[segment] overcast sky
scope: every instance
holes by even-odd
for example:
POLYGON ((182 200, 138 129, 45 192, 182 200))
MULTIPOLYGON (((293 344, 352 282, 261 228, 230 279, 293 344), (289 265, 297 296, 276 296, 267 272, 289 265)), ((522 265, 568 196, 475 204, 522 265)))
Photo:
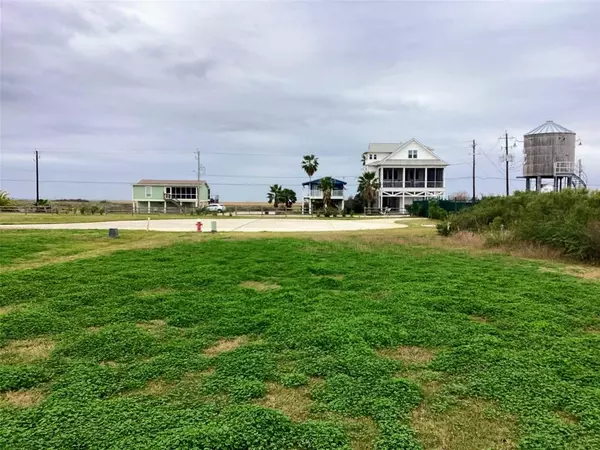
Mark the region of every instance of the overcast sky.
MULTIPOLYGON (((499 136, 506 130, 521 141, 524 133, 550 119, 577 132, 583 144, 576 149, 593 186, 600 187, 600 2, 533 2, 268 1, 122 1, 2 1, 1 106, 1 187, 20 199, 35 197, 33 150, 39 148, 42 198, 130 199, 130 183, 142 178, 195 179, 194 151, 200 148, 207 181, 223 201, 263 201, 268 184, 278 183, 297 190, 304 179, 300 164, 302 154, 313 153, 321 159, 318 174, 344 178, 351 194, 361 171, 360 157, 370 142, 402 142, 414 137, 433 148, 448 163, 446 192, 471 191, 469 141, 478 140, 478 186, 481 193, 501 193, 504 187, 499 136)), ((517 142, 511 179, 521 174, 522 143, 517 142)), ((524 181, 511 181, 514 189, 524 189, 524 181)))

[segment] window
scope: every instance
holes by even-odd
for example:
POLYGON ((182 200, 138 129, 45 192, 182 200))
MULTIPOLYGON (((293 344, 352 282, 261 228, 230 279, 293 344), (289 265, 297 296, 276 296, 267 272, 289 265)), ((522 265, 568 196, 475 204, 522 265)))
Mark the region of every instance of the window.
POLYGON ((373 154, 373 159, 377 159, 377 154, 375 154, 374 156, 373 154))
POLYGON ((417 159, 417 150, 408 150, 408 158, 411 159, 417 159))
POLYGON ((372 160, 373 159, 373 155, 371 154, 369 154, 369 160, 372 160))
POLYGON ((145 197, 148 198, 152 197, 152 186, 145 186, 145 197))

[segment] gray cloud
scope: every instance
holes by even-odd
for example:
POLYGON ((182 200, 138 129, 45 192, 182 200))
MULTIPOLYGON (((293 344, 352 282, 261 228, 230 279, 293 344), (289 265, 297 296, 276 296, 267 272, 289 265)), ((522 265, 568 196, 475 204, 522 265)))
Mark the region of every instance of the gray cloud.
MULTIPOLYGON (((321 156, 321 174, 345 176, 351 185, 360 171, 360 155, 371 141, 400 141, 415 137, 434 148, 449 163, 448 192, 470 188, 467 141, 476 138, 487 156, 480 156, 481 192, 502 192, 503 184, 498 166, 499 143, 497 137, 506 129, 517 138, 549 118, 579 132, 585 145, 577 148, 592 182, 600 188, 600 59, 597 54, 599 7, 598 3, 394 2, 26 2, 9 0, 3 4, 1 88, 2 124, 2 179, 30 178, 32 149, 42 148, 42 180, 134 181, 140 178, 187 178, 193 175, 193 150, 203 148, 207 177, 224 199, 253 200, 264 198, 264 186, 241 187, 226 184, 283 184, 298 188, 301 175, 298 156, 308 152, 321 156)), ((44 197, 129 198, 127 185, 80 185, 49 183, 41 186, 44 197)), ((1 181, 1 187, 20 197, 32 197, 32 183, 1 181)), ((512 176, 521 174, 516 163, 512 176)))

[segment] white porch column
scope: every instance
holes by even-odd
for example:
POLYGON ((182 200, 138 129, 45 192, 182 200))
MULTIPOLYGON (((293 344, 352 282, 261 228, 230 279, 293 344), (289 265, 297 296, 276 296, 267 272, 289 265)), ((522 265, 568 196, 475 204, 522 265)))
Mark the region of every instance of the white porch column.
POLYGON ((150 213, 151 207, 151 203, 149 200, 147 203, 147 212, 150 213))
POLYGON ((401 212, 404 213, 405 211, 405 195, 406 194, 402 193, 401 200, 400 209, 401 207, 401 212))
POLYGON ((428 182, 427 175, 427 168, 424 168, 425 176, 424 175, 425 183, 424 187, 425 189, 425 199, 429 198, 429 194, 428 185, 427 180, 428 182))
POLYGON ((404 166, 402 169, 402 188, 405 188, 406 186, 406 169, 404 166))
POLYGON ((309 197, 309 214, 313 215, 312 214, 312 199, 313 198, 309 197))
POLYGON ((164 201, 164 212, 166 215, 167 211, 167 203, 168 202, 164 201))

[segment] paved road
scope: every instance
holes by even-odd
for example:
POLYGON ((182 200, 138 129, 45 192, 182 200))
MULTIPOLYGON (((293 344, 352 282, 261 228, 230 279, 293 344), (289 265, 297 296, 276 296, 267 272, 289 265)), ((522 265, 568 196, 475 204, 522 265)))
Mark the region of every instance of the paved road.
MULTIPOLYGON (((203 219, 203 232, 210 232, 211 222, 216 221, 218 232, 261 232, 265 231, 278 232, 308 232, 341 231, 402 228, 408 225, 394 223, 397 219, 338 220, 332 219, 293 219, 245 218, 243 219, 203 219)), ((0 229, 76 229, 83 230, 117 228, 123 230, 146 230, 147 221, 137 220, 131 221, 94 222, 86 223, 2 225, 0 225, 0 229)), ((195 231, 197 219, 175 219, 171 220, 151 220, 148 228, 152 231, 172 231, 176 232, 195 231)))

